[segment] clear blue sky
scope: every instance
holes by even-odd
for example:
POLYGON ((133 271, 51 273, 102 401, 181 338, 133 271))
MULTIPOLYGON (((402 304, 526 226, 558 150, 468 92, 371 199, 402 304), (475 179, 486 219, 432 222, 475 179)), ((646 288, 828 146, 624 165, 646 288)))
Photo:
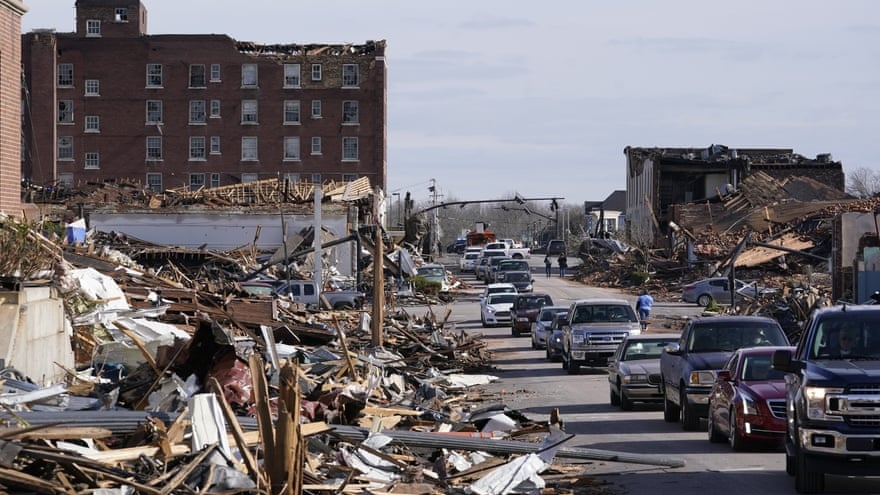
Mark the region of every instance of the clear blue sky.
MULTIPOLYGON (((515 191, 526 197, 561 196, 566 203, 600 200, 626 185, 624 147, 704 147, 714 143, 735 147, 786 147, 810 158, 824 152, 843 162, 845 171, 877 167, 875 146, 880 123, 880 2, 802 0, 714 2, 688 0, 610 2, 605 0, 531 2, 507 0, 425 2, 414 0, 362 1, 196 0, 143 0, 148 12, 148 34, 226 34, 238 40, 265 43, 354 43, 387 39, 389 193, 411 191, 417 201, 428 201, 431 178, 445 199, 472 200, 511 197, 515 191)), ((24 0, 30 10, 23 18, 23 32, 38 28, 74 31, 74 0, 24 0)))

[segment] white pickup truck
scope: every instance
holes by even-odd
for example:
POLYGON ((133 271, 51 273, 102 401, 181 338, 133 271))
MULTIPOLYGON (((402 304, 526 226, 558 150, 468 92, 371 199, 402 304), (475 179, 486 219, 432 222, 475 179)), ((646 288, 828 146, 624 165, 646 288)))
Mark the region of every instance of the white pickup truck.
POLYGON ((506 242, 500 241, 489 243, 484 246, 484 251, 491 250, 504 250, 505 255, 513 259, 529 259, 531 255, 529 248, 514 248, 506 242))

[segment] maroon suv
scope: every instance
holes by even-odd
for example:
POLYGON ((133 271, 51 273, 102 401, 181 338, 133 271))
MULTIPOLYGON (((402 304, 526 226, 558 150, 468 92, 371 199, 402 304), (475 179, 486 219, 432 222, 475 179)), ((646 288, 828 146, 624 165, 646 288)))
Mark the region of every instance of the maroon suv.
POLYGON ((531 326, 536 320, 541 308, 544 306, 554 305, 552 299, 548 294, 542 293, 533 293, 529 294, 521 294, 517 295, 511 308, 512 318, 512 335, 516 337, 522 334, 530 334, 531 330, 531 326))

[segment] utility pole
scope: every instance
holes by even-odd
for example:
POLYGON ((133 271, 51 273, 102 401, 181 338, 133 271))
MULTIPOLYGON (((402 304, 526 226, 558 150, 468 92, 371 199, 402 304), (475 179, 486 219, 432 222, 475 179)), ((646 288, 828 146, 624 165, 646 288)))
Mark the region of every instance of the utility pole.
MULTIPOLYGON (((429 253, 433 253, 439 239, 439 210, 435 208, 433 212, 432 221, 432 225, 430 230, 429 243, 430 241, 429 253)), ((436 185, 436 180, 432 177, 429 190, 432 194, 431 198, 432 200, 432 207, 435 207, 437 203, 437 197, 438 195, 436 185)), ((439 258, 441 254, 438 249, 437 257, 439 258)))

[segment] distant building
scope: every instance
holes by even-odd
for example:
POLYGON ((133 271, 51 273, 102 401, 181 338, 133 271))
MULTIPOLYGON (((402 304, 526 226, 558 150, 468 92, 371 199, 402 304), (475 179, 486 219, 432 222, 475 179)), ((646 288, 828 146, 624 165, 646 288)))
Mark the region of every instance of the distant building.
POLYGON ((15 0, 0 0, 0 35, 3 41, 0 45, 0 211, 9 215, 19 215, 20 209, 21 187, 20 183, 21 149, 20 85, 21 77, 21 47, 20 43, 21 17, 28 10, 22 2, 15 0))
POLYGON ((717 198, 735 191, 743 179, 760 170, 776 180, 796 176, 808 176, 829 186, 844 191, 845 177, 841 162, 833 160, 830 154, 820 154, 813 160, 794 153, 792 149, 767 149, 733 148, 714 144, 706 148, 647 148, 627 146, 624 150, 627 162, 626 175, 626 222, 627 238, 646 246, 660 246, 666 241, 673 205, 717 198))
POLYGON ((585 223, 585 228, 588 234, 592 237, 598 237, 604 235, 613 235, 619 231, 624 229, 624 225, 626 204, 626 190, 616 190, 602 201, 584 201, 585 223))
MULTIPOLYGON (((262 45, 238 41, 224 34, 147 35, 147 9, 137 0, 76 0, 76 33, 58 33, 47 29, 22 35, 24 154, 20 165, 25 181, 38 186, 69 185, 134 179, 156 191, 175 188, 201 189, 277 177, 306 182, 350 181, 367 176, 372 184, 386 190, 386 72, 384 40, 355 45, 297 44, 262 45)), ((5 118, 19 118, 17 112, 4 112, 5 118)))

